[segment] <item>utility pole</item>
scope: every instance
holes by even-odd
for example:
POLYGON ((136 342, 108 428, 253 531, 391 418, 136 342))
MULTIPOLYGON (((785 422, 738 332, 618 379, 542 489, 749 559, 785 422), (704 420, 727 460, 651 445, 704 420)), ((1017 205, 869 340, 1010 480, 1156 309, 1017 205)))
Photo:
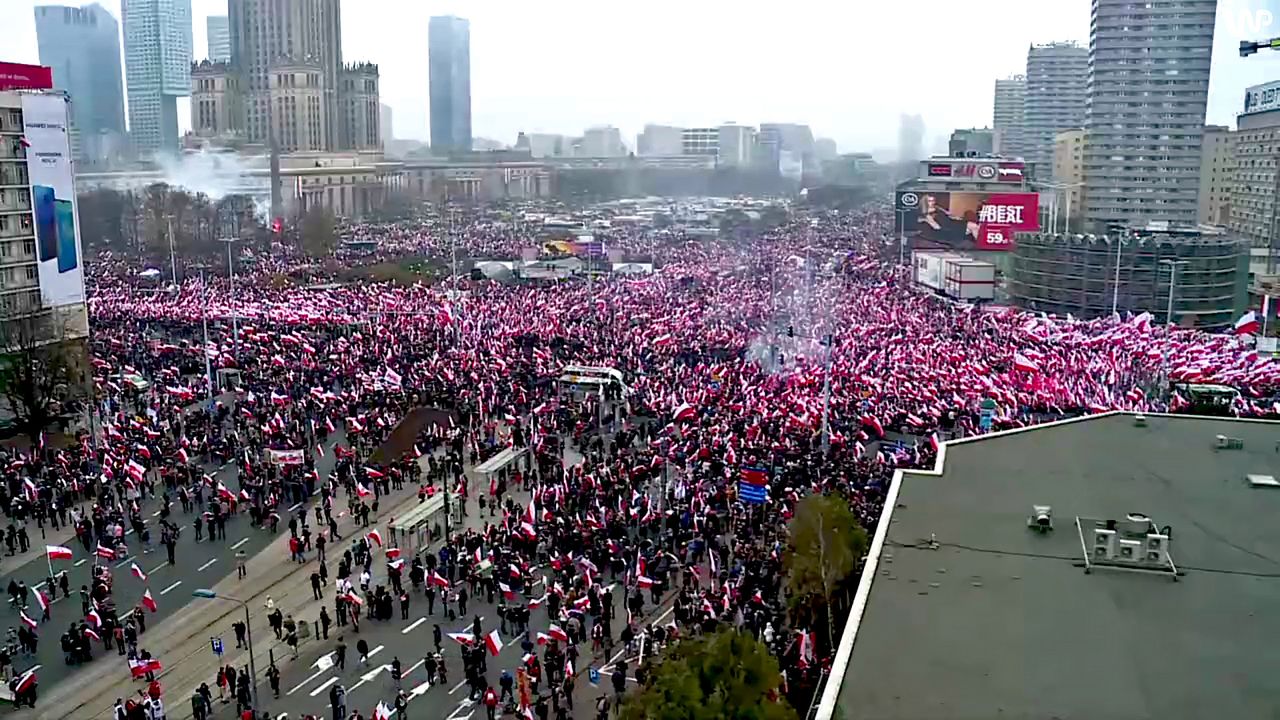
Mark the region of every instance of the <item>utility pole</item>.
POLYGON ((171 273, 172 283, 177 287, 178 281, 176 271, 176 259, 172 220, 172 216, 167 216, 167 228, 168 240, 171 264, 171 273))
POLYGON ((833 334, 828 334, 823 337, 822 343, 827 347, 824 374, 822 430, 822 449, 824 456, 829 453, 830 443, 829 413, 830 405, 831 377, 832 359, 835 343, 833 334))
POLYGON ((207 284, 203 266, 200 271, 201 289, 201 317, 203 333, 203 341, 202 352, 205 362, 209 401, 211 410, 216 393, 216 389, 209 351, 208 317, 207 308, 207 284))

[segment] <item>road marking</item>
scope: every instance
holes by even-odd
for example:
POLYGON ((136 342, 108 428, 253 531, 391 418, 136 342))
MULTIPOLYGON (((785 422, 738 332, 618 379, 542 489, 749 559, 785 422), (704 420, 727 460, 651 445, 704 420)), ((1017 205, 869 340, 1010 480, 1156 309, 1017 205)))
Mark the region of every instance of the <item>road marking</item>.
POLYGON ((169 586, 162 590, 161 590, 160 594, 163 596, 183 583, 179 580, 169 586))
POLYGON ((313 697, 317 696, 327 688, 337 682, 339 677, 333 676, 310 692, 310 696, 313 697))
POLYGON ((38 590, 46 584, 45 580, 41 582, 33 586, 33 590, 38 590))
POLYGON ((375 655, 380 652, 384 649, 384 645, 378 645, 369 652, 367 658, 371 658, 375 655))
POLYGON ((160 515, 161 513, 161 511, 157 511, 152 514, 152 517, 156 517, 160 515))
POLYGON ((450 695, 454 694, 458 690, 468 682, 464 679, 455 685, 449 692, 450 695))
POLYGON ((422 617, 406 627, 400 632, 403 634, 407 634, 423 623, 428 619, 426 617, 422 617))
POLYGON ((79 567, 86 563, 87 562, 87 558, 82 558, 73 564, 75 567, 79 567))
POLYGON ((418 697, 424 694, 430 689, 431 683, 425 680, 424 682, 413 688, 410 693, 410 698, 418 697))
POLYGON ((213 558, 198 568, 198 571, 203 571, 216 562, 218 558, 213 558))
POLYGON ((155 573, 164 568, 170 564, 168 562, 164 562, 149 571, 151 573, 155 573))
MULTIPOLYGON (((317 669, 313 674, 287 692, 286 695, 292 695, 300 689, 311 682, 317 677, 327 671, 333 666, 331 664, 325 667, 317 669)), ((313 666, 317 668, 320 662, 319 658, 313 666)), ((327 655, 321 657, 330 657, 333 653, 327 655)))
POLYGON ((390 665, 377 665, 379 666, 374 666, 367 672, 361 675, 361 679, 354 684, 347 692, 352 692, 359 687, 366 683, 371 681, 380 673, 390 668, 390 665))
POLYGON ((236 550, 248 542, 249 538, 246 537, 231 546, 231 550, 236 550))
POLYGON ((120 568, 129 563, 134 559, 132 555, 130 555, 115 565, 116 568, 120 568))
POLYGON ((292 513, 296 511, 303 504, 300 502, 295 504, 288 509, 288 512, 292 513))

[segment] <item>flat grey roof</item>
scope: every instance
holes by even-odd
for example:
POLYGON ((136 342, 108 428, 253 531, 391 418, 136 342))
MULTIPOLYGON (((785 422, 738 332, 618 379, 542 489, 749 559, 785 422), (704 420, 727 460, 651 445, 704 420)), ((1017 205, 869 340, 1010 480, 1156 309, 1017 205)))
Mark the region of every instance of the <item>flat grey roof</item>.
POLYGON ((1072 421, 946 445, 940 473, 904 472, 860 623, 845 633, 856 633, 831 717, 865 720, 972 720, 992 718, 1087 718, 1091 720, 1157 718, 1280 718, 1280 489, 1250 488, 1246 474, 1280 475, 1280 423, 1149 415, 1147 428, 1136 427, 1132 416, 1121 414, 1072 421), (1186 574, 1176 583, 1167 576, 1100 569, 1084 574, 1075 516, 1123 519, 1128 512, 1144 512, 1159 526, 1172 526, 1171 558, 1186 574), (1033 504, 1052 505, 1056 530, 1042 536, 1026 528, 1033 504), (1220 434, 1243 439, 1244 449, 1214 451, 1214 438, 1220 434), (921 547, 932 535, 941 546, 936 551, 921 547))

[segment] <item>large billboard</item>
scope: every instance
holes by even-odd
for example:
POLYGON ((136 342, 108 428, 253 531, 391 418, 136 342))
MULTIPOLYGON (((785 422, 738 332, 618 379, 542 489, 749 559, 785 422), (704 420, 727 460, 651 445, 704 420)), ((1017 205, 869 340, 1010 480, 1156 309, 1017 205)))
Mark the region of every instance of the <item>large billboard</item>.
POLYGON ((0 90, 39 89, 51 89, 53 85, 52 71, 50 67, 38 65, 4 62, 0 62, 0 90))
POLYGON ((68 103, 63 95, 22 95, 23 128, 36 234, 36 250, 42 303, 46 308, 84 302, 83 265, 75 201, 73 169, 68 128, 68 103))
POLYGON ((913 247, 931 247, 958 250, 1010 250, 1013 246, 1015 232, 1031 232, 1039 230, 1038 197, 1036 193, 938 192, 931 191, 898 191, 895 200, 895 233, 905 233, 910 239, 913 247))

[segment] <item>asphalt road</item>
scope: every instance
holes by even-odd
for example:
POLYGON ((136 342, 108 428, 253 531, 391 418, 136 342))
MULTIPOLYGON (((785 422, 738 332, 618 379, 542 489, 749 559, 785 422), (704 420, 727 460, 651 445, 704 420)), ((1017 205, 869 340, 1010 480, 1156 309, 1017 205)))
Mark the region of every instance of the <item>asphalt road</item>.
MULTIPOLYGON (((143 515, 152 531, 153 550, 145 554, 139 543, 129 542, 130 557, 107 561, 113 568, 113 595, 121 613, 138 604, 145 589, 149 587, 158 607, 155 613, 147 612, 147 627, 152 627, 193 600, 191 590, 211 586, 234 571, 236 550, 244 550, 251 563, 255 555, 280 535, 250 527, 248 513, 238 513, 229 518, 224 540, 197 542, 191 525, 195 513, 183 513, 175 498, 169 519, 183 528, 177 543, 174 566, 169 565, 164 547, 158 544, 158 498, 148 498, 142 505, 143 515), (135 562, 148 577, 146 584, 132 575, 129 568, 135 562)), ((66 665, 60 645, 60 637, 70 623, 82 621, 79 588, 88 583, 95 558, 73 539, 70 546, 76 556, 71 560, 54 561, 54 571, 68 570, 70 597, 59 596, 50 605, 50 621, 39 626, 40 643, 35 657, 17 656, 13 665, 21 672, 35 665, 42 689, 74 677, 77 666, 66 665)), ((44 555, 38 555, 11 575, 32 588, 41 587, 50 573, 44 555)), ((235 466, 233 462, 220 468, 208 467, 206 471, 232 488, 237 488, 235 466)), ((0 615, 7 626, 17 628, 21 621, 18 611, 9 601, 0 615)), ((336 458, 334 452, 328 451, 324 457, 316 459, 316 467, 322 479, 331 470, 336 458)), ((94 663, 101 662, 105 651, 109 659, 119 659, 115 650, 104 651, 100 644, 94 643, 94 663)), ((40 609, 32 598, 26 613, 35 620, 40 620, 40 609)), ((326 442, 327 449, 346 439, 341 431, 326 442)), ((287 533, 288 516, 283 511, 278 533, 287 533)), ((139 649, 147 648, 147 634, 139 637, 139 649)), ((40 546, 44 544, 36 532, 32 540, 40 546)), ((46 594, 52 599, 54 594, 46 589, 46 594)))

